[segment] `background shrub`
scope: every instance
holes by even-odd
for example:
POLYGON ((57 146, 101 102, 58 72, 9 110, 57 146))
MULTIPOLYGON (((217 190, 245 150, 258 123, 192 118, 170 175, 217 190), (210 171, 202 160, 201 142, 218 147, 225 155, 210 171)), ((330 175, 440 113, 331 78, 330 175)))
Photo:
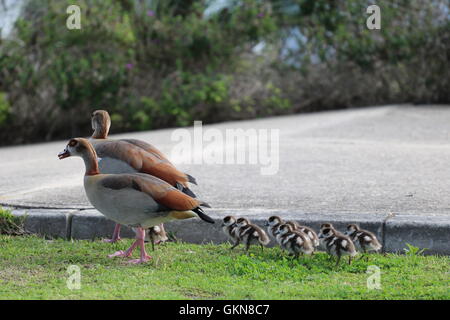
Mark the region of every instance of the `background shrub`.
POLYGON ((103 0, 57 1, 29 0, 16 24, 12 36, 0 41, 0 144, 8 144, 67 138, 91 133, 89 116, 92 109, 105 108, 113 115, 113 132, 191 125, 193 120, 202 120, 206 123, 292 113, 393 103, 449 103, 450 4, 444 0, 424 1, 389 0, 376 1, 381 9, 382 23, 381 30, 367 30, 366 25, 366 8, 372 2, 361 0, 334 1, 322 0, 228 0, 225 7, 212 12, 215 1, 171 0, 136 1, 132 0, 103 0), (68 30, 65 26, 67 5, 75 3, 81 6, 82 12, 82 30, 68 30))

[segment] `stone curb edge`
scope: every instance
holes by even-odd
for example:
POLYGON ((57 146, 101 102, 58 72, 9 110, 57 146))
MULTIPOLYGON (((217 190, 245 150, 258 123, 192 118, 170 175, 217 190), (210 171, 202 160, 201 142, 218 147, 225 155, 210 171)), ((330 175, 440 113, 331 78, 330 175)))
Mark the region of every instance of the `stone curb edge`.
MULTIPOLYGON (((347 223, 358 223, 363 228, 375 233, 382 244, 384 252, 391 252, 402 253, 408 244, 421 248, 426 248, 425 254, 431 254, 450 255, 450 242, 448 236, 450 232, 450 217, 443 215, 377 214, 342 214, 308 213, 282 210, 248 209, 221 209, 207 212, 216 222, 213 226, 198 219, 171 222, 166 224, 166 230, 176 236, 177 239, 192 243, 222 243, 228 241, 221 229, 221 218, 227 215, 246 216, 253 222, 261 226, 270 215, 278 215, 286 219, 294 220, 318 230, 321 223, 330 222, 339 230, 344 230, 347 223)), ((15 216, 24 217, 24 226, 26 231, 54 238, 77 239, 94 239, 110 237, 115 223, 95 210, 23 209, 10 208, 15 216)), ((129 227, 123 227, 121 233, 122 237, 134 237, 134 233, 129 227)))

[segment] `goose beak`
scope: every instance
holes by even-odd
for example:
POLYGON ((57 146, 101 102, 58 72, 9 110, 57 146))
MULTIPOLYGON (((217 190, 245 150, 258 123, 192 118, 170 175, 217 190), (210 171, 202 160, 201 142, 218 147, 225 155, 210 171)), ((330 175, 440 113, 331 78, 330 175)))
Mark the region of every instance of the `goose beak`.
POLYGON ((66 149, 68 148, 65 149, 61 152, 58 154, 58 157, 60 160, 71 156, 70 152, 66 149))

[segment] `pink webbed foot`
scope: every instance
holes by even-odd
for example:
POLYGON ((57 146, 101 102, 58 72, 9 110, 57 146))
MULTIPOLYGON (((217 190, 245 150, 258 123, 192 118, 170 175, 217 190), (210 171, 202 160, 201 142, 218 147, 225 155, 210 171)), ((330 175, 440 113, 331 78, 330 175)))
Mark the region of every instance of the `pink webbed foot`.
POLYGON ((105 239, 102 241, 109 243, 114 243, 121 240, 120 236, 120 232, 121 226, 120 224, 116 224, 114 229, 112 238, 110 239, 105 239))
POLYGON ((112 254, 108 255, 109 258, 120 257, 127 257, 131 256, 131 253, 127 253, 127 251, 119 250, 121 251, 118 251, 112 254))
POLYGON ((109 239, 103 239, 103 242, 112 243, 113 243, 123 240, 119 237, 115 238, 109 239))
POLYGON ((133 259, 128 261, 128 263, 135 264, 145 263, 149 261, 149 260, 153 258, 152 257, 148 255, 145 256, 138 259, 133 259))

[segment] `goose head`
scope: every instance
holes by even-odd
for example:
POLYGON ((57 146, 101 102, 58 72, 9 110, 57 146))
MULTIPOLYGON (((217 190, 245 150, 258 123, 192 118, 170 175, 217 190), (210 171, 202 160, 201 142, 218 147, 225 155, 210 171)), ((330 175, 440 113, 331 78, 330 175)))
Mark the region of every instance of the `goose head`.
POLYGON ((250 221, 246 218, 240 217, 242 218, 238 218, 236 222, 237 227, 241 228, 246 226, 250 224, 250 221))
POLYGON ((271 216, 265 223, 264 225, 267 226, 275 226, 280 224, 284 222, 283 221, 279 216, 271 216))
POLYGON ((233 216, 226 216, 223 220, 222 227, 227 227, 232 226, 236 224, 236 218, 233 216))
POLYGON ((343 233, 346 235, 351 235, 358 231, 360 231, 360 229, 358 225, 354 224, 349 224, 347 227, 346 231, 343 233))
POLYGON ((334 226, 330 223, 323 223, 322 225, 321 223, 320 229, 331 228, 335 229, 334 228, 334 226))
POLYGON ((329 238, 335 235, 335 230, 333 228, 329 227, 325 227, 321 229, 319 235, 318 234, 319 239, 324 239, 329 238))
POLYGON ((275 233, 276 235, 280 235, 281 236, 289 232, 293 232, 293 229, 291 225, 286 223, 287 224, 282 224, 275 233))
POLYGON ((95 150, 92 145, 87 139, 81 138, 72 138, 68 143, 63 151, 58 154, 58 158, 61 160, 73 156, 81 157, 84 161, 86 166, 86 175, 94 175, 99 173, 97 158, 95 150))
POLYGON ((92 128, 94 131, 92 135, 92 138, 97 139, 106 139, 108 135, 111 124, 111 120, 108 112, 104 110, 96 110, 92 113, 91 118, 91 124, 92 128))

